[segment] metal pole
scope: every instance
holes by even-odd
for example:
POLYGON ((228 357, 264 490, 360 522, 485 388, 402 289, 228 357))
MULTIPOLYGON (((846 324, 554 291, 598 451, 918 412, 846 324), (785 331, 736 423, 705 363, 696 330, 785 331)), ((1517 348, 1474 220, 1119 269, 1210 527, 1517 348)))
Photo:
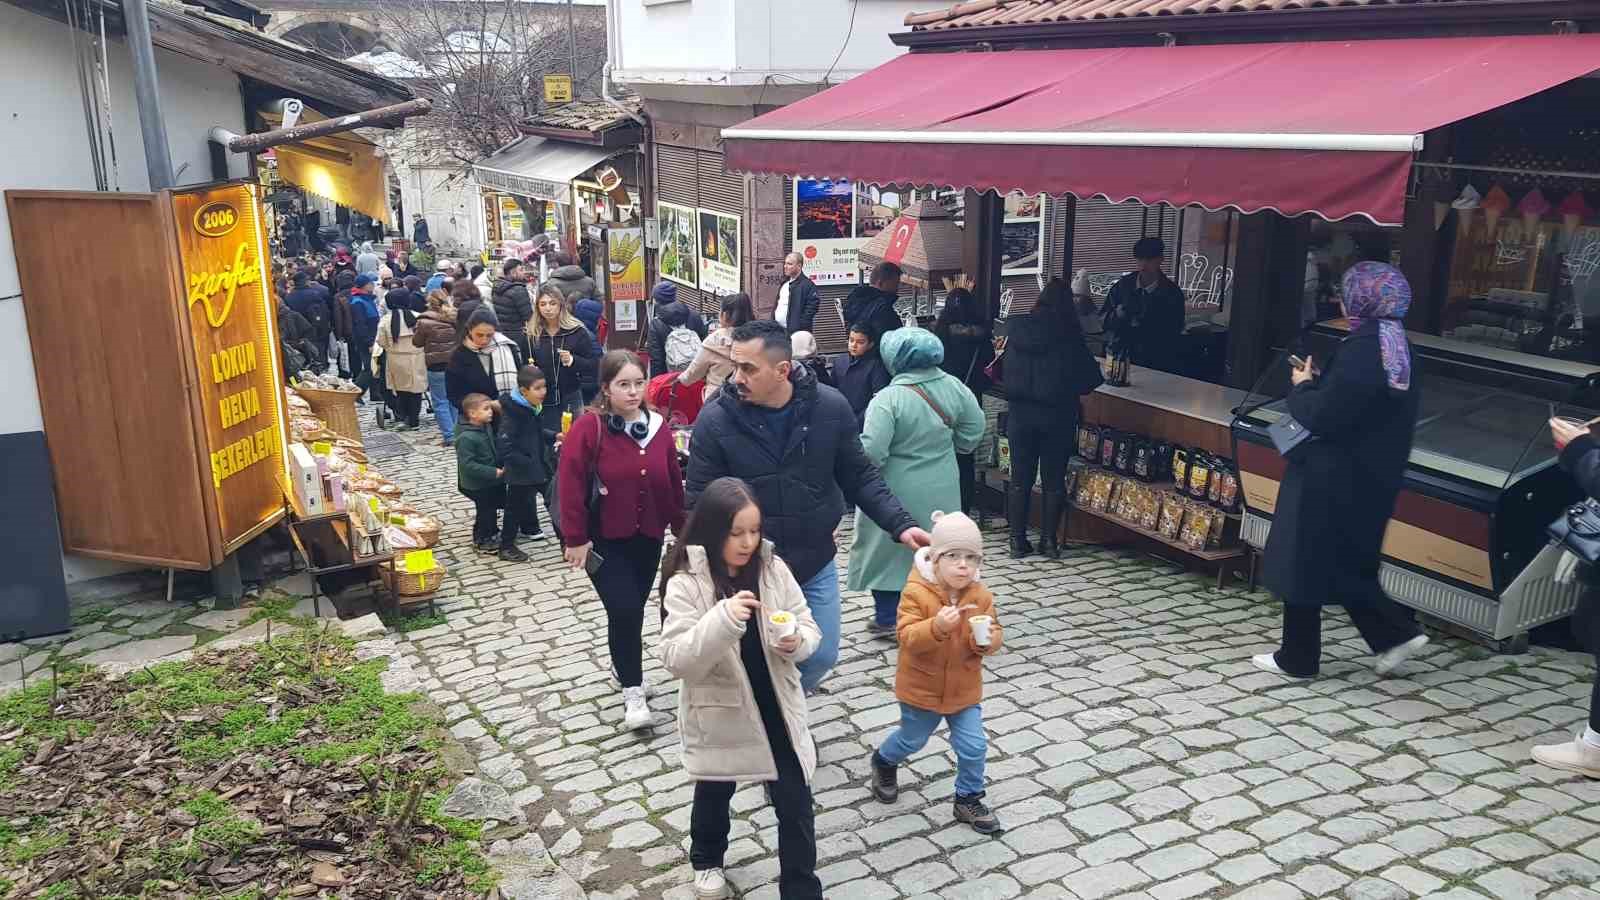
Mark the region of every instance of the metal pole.
POLYGON ((573 92, 575 99, 578 91, 577 80, 577 45, 574 18, 573 0, 567 0, 566 6, 569 31, 569 50, 570 62, 569 73, 573 82, 573 92))
POLYGON ((136 98, 151 190, 156 191, 172 187, 175 180, 165 130, 146 0, 121 0, 127 38, 133 62, 136 98))

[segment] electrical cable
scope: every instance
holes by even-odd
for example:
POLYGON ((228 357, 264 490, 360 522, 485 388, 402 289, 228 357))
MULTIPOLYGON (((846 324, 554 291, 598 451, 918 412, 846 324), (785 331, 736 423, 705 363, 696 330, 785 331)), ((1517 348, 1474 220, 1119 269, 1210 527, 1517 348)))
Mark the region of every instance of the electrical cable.
POLYGON ((76 13, 72 0, 62 0, 69 28, 76 71, 80 89, 80 99, 93 171, 97 190, 103 191, 107 189, 98 152, 95 127, 92 120, 89 98, 89 87, 85 77, 82 62, 83 57, 78 36, 78 27, 76 13))
POLYGON ((845 39, 837 55, 822 79, 824 86, 828 83, 832 73, 840 61, 852 38, 855 19, 860 0, 851 0, 851 14, 845 39))
POLYGON ((101 5, 100 12, 100 55, 99 60, 104 90, 103 101, 110 156, 110 179, 113 191, 121 191, 118 157, 115 142, 114 113, 111 103, 111 91, 109 85, 109 73, 108 44, 106 37, 105 10, 101 5))

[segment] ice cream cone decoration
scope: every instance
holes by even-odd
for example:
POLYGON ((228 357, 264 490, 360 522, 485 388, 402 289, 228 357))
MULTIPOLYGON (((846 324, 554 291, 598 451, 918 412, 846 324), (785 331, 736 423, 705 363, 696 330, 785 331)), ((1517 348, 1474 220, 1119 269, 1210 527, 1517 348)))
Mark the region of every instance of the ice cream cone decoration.
POLYGON ((1479 208, 1482 198, 1478 191, 1469 184, 1464 187, 1461 192, 1451 205, 1457 211, 1459 222, 1459 230, 1462 235, 1470 232, 1472 220, 1475 211, 1479 208))
POLYGON ((1492 236, 1495 232, 1500 218, 1512 205, 1509 195, 1498 185, 1494 185, 1484 198, 1480 206, 1484 210, 1487 229, 1492 236))
POLYGON ((1582 221, 1592 215, 1593 211, 1587 203, 1582 191, 1574 190, 1563 200, 1557 210, 1562 215, 1563 234, 1566 239, 1570 240, 1582 221))
POLYGON ((1516 206, 1521 218, 1525 235, 1531 236, 1537 227, 1539 222, 1552 207, 1541 190, 1535 188, 1522 198, 1516 206))

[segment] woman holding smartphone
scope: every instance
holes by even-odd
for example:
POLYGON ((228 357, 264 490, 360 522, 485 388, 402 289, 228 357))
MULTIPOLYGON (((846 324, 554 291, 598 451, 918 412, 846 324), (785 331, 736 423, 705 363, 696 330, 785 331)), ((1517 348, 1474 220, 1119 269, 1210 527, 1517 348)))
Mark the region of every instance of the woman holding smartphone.
POLYGON ((575 569, 586 569, 607 613, 609 651, 624 700, 624 725, 631 731, 651 725, 642 672, 642 632, 645 602, 659 565, 666 530, 681 534, 684 517, 684 486, 673 436, 663 417, 645 404, 646 376, 634 356, 626 350, 608 352, 599 364, 599 392, 593 405, 572 425, 562 444, 558 473, 558 514, 566 561, 575 569), (597 482, 599 493, 591 502, 591 482, 597 482))

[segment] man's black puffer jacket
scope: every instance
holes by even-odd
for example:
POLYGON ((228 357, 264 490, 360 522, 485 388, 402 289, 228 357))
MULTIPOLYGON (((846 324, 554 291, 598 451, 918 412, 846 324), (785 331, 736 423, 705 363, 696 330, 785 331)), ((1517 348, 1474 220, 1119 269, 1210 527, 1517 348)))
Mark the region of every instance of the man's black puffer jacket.
POLYGON ((879 472, 863 451, 850 404, 836 389, 818 383, 814 374, 798 364, 791 375, 797 411, 783 458, 775 458, 758 431, 753 407, 741 401, 731 379, 701 412, 694 426, 686 485, 686 509, 692 509, 706 486, 720 476, 739 477, 752 487, 762 512, 763 532, 802 584, 835 558, 834 532, 849 504, 860 507, 882 530, 896 537, 917 524, 888 489, 879 472))

